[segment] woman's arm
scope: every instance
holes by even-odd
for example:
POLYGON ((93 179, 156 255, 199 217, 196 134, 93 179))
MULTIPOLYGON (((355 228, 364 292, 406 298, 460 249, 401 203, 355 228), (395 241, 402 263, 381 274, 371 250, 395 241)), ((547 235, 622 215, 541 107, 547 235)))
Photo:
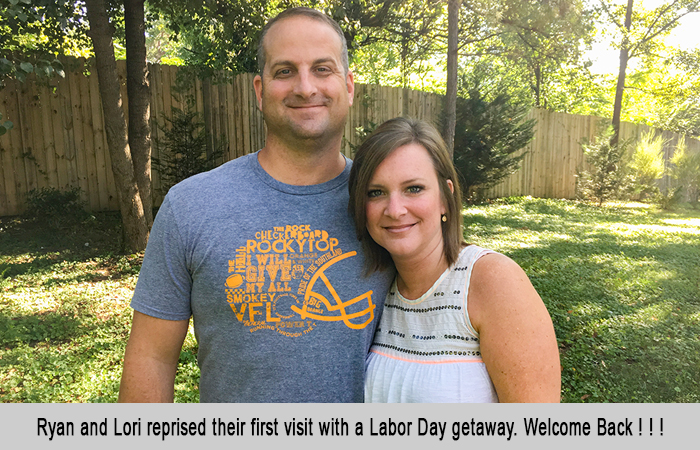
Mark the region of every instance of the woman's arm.
POLYGON ((480 258, 474 265, 468 295, 468 313, 473 326, 479 333, 482 357, 501 402, 560 402, 561 372, 558 348, 552 321, 544 304, 522 269, 508 257, 498 254, 489 254, 480 258))

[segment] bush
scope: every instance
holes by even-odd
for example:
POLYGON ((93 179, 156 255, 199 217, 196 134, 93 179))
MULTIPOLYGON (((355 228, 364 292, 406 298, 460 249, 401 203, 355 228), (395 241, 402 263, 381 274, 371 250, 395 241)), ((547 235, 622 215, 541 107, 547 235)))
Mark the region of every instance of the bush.
POLYGON ((50 229, 62 229, 71 227, 83 223, 92 216, 85 209, 85 204, 81 199, 82 189, 77 187, 64 191, 51 187, 52 188, 33 189, 28 192, 26 200, 27 206, 25 213, 25 217, 29 220, 37 223, 50 229))
POLYGON ((585 141, 582 144, 586 160, 591 167, 590 170, 580 171, 577 175, 577 195, 581 198, 597 201, 600 207, 605 200, 616 198, 621 190, 625 186, 626 176, 625 165, 623 161, 629 141, 622 141, 612 147, 609 142, 612 135, 612 127, 606 127, 596 138, 592 143, 585 141))
POLYGON ((630 191, 633 196, 640 199, 656 194, 660 191, 656 182, 663 177, 665 171, 663 155, 663 147, 665 142, 661 136, 656 136, 652 130, 643 135, 641 139, 637 144, 636 148, 629 165, 630 181, 630 191))
POLYGON ((683 189, 679 186, 674 188, 669 189, 667 193, 664 193, 657 189, 657 192, 653 195, 653 200, 660 208, 664 210, 668 210, 672 209, 680 202, 683 189))
POLYGON ((670 175, 684 191, 689 202, 695 207, 698 203, 698 199, 700 192, 700 153, 692 154, 688 152, 684 139, 680 139, 677 145, 673 156, 670 161, 673 165, 670 169, 670 175))
POLYGON ((455 167, 462 178, 461 182, 465 199, 472 202, 479 199, 484 190, 495 185, 507 176, 519 169, 519 165, 526 153, 515 156, 516 152, 524 148, 534 137, 534 120, 524 120, 529 108, 524 105, 518 105, 511 103, 509 94, 498 93, 490 100, 480 93, 478 86, 469 90, 466 98, 457 97, 456 125, 454 145, 454 159, 455 167))
POLYGON ((183 110, 172 107, 172 118, 165 118, 170 125, 160 127, 164 137, 155 141, 161 158, 152 158, 153 165, 161 177, 161 188, 163 195, 174 185, 193 175, 213 169, 217 165, 216 160, 223 156, 225 149, 228 145, 224 138, 220 138, 217 147, 208 152, 207 141, 211 136, 205 131, 205 125, 197 112, 189 108, 183 110))

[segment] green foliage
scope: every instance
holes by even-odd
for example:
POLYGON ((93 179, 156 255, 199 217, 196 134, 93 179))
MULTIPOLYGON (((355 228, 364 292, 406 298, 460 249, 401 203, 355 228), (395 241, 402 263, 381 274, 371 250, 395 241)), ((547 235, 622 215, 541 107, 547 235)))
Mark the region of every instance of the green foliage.
POLYGON ((220 138, 215 149, 208 150, 207 145, 210 135, 206 132, 204 123, 197 112, 189 108, 183 110, 172 107, 172 118, 165 117, 167 123, 160 128, 164 137, 156 140, 156 145, 159 150, 160 158, 152 158, 153 167, 160 173, 162 190, 164 194, 175 184, 193 175, 213 169, 216 165, 217 159, 222 157, 227 144, 224 137, 220 138))
MULTIPOLYGON (((550 108, 560 101, 583 83, 566 85, 568 79, 585 80, 589 75, 582 53, 590 45, 593 38, 593 20, 595 16, 586 3, 580 0, 555 0, 546 2, 505 2, 500 25, 498 56, 507 58, 523 81, 523 86, 529 89, 532 102, 536 108, 550 108)), ((565 105, 556 104, 560 108, 565 105)))
POLYGON ((353 157, 364 140, 380 125, 372 121, 368 121, 365 125, 355 127, 355 134, 357 138, 357 144, 355 144, 348 142, 352 152, 353 157))
POLYGON ((681 186, 676 186, 678 187, 671 188, 665 193, 657 189, 652 198, 655 204, 660 208, 664 210, 671 210, 679 204, 681 200, 683 189, 681 186))
POLYGON ((156 0, 149 2, 148 8, 154 18, 159 17, 168 22, 168 28, 174 32, 172 36, 181 50, 177 56, 183 60, 186 65, 191 66, 200 78, 208 78, 216 71, 225 69, 235 73, 257 72, 256 52, 259 33, 268 17, 272 15, 279 2, 273 1, 261 2, 253 0, 236 1, 226 0, 215 2, 156 0))
POLYGON ((61 55, 79 55, 83 49, 90 48, 87 36, 88 25, 84 19, 81 5, 77 2, 41 0, 0 0, 0 65, 0 88, 4 86, 4 81, 8 76, 23 82, 33 72, 37 77, 46 79, 55 76, 65 76, 63 67, 57 57, 61 55))
POLYGON ((84 222, 92 216, 85 209, 85 203, 81 200, 82 188, 76 187, 63 191, 53 188, 32 189, 27 193, 26 202, 27 205, 25 215, 29 220, 50 229, 63 229, 73 227, 84 222))
POLYGON ((697 206, 700 193, 700 152, 692 153, 689 152, 684 138, 678 142, 673 156, 670 161, 673 164, 670 169, 670 174, 672 178, 678 182, 678 186, 682 188, 692 205, 697 206))
POLYGON ((628 167, 632 194, 642 199, 659 191, 656 181, 663 177, 665 170, 663 155, 664 139, 659 135, 657 136, 652 130, 643 134, 637 144, 628 167))
POLYGON ((504 93, 498 93, 491 99, 485 98, 477 85, 467 90, 465 97, 457 97, 456 126, 454 146, 454 164, 460 176, 465 198, 474 200, 479 197, 482 191, 496 184, 505 177, 517 170, 525 152, 515 155, 533 139, 535 120, 525 120, 528 108, 510 101, 510 97, 504 93))
POLYGON ((587 163, 590 165, 590 169, 580 171, 577 175, 577 195, 582 198, 598 201, 599 207, 607 200, 616 198, 625 185, 626 177, 624 158, 630 141, 623 141, 614 146, 610 145, 610 138, 612 134, 612 127, 607 127, 592 143, 585 141, 582 145, 587 163))

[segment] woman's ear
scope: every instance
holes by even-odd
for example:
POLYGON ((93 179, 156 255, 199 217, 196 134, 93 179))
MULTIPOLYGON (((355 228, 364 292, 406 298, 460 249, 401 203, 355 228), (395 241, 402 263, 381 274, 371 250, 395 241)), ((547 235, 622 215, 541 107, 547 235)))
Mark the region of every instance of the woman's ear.
POLYGON ((448 186, 449 186, 451 192, 454 193, 454 185, 452 181, 453 180, 447 179, 446 181, 448 186))

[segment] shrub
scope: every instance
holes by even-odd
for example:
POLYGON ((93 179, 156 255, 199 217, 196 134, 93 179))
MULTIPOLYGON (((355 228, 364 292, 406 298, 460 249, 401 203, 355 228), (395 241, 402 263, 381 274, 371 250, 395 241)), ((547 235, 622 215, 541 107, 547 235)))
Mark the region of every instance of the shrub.
POLYGON ((92 216, 85 209, 85 203, 81 200, 82 188, 76 187, 63 191, 50 187, 52 188, 32 189, 27 194, 26 201, 27 207, 25 213, 25 217, 29 220, 51 229, 62 229, 71 227, 84 222, 92 216))
POLYGON ((607 126, 592 143, 584 140, 582 146, 586 160, 590 166, 590 170, 583 170, 578 173, 576 189, 578 197, 597 201, 600 207, 605 200, 616 198, 625 184, 626 176, 625 165, 623 161, 629 141, 620 141, 615 146, 610 145, 610 139, 612 135, 612 127, 607 126))
POLYGON ((664 139, 660 136, 656 136, 652 130, 643 135, 641 139, 637 144, 628 167, 630 176, 630 190, 632 195, 640 199, 653 195, 659 192, 657 181, 663 177, 665 171, 663 153, 664 139))
POLYGON ((480 93, 478 86, 470 89, 465 97, 457 97, 456 124, 454 146, 454 159, 455 167, 462 178, 461 182, 465 199, 473 202, 481 196, 484 190, 495 185, 507 176, 519 169, 519 165, 525 154, 515 155, 516 152, 524 148, 534 137, 534 120, 524 120, 529 109, 526 105, 512 104, 509 95, 504 93, 497 94, 490 100, 480 93))
POLYGON ((698 199, 700 192, 700 153, 689 153, 684 139, 680 139, 677 145, 673 156, 670 161, 673 164, 670 169, 670 175, 684 191, 689 202, 695 207, 698 203, 698 199))
POLYGON ((219 139, 217 147, 208 152, 207 141, 211 136, 206 132, 204 123, 197 112, 189 108, 183 110, 172 107, 172 118, 165 118, 170 125, 160 127, 164 137, 155 141, 156 145, 159 150, 160 158, 152 158, 153 165, 161 177, 161 188, 163 195, 174 185, 193 175, 213 169, 217 165, 216 160, 224 155, 224 151, 228 144, 223 137, 219 139))
POLYGON ((662 192, 657 189, 657 191, 653 196, 653 200, 661 209, 666 210, 670 210, 680 202, 683 190, 681 186, 679 186, 674 188, 670 188, 667 193, 662 192))

